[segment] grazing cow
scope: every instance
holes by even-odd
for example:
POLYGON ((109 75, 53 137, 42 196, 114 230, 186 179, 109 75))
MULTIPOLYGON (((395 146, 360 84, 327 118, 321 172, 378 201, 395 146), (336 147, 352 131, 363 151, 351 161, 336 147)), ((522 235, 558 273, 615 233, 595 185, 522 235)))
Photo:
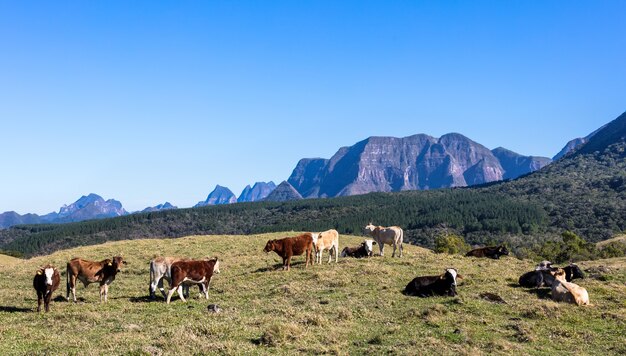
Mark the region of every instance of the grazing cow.
MULTIPOLYGON (((172 257, 156 257, 150 261, 150 283, 149 290, 151 299, 155 299, 156 295, 155 294, 157 286, 165 299, 167 295, 164 289, 163 284, 163 279, 167 280, 170 286, 172 285, 171 274, 171 264, 184 259, 172 257)), ((189 297, 189 285, 185 283, 183 286, 183 293, 185 297, 189 297)), ((202 292, 202 287, 198 285, 199 290, 202 292)))
POLYGON ((578 306, 589 305, 589 295, 585 288, 579 286, 571 282, 567 282, 565 278, 566 274, 564 270, 560 268, 551 272, 555 279, 552 285, 552 300, 559 302, 565 302, 580 305, 578 306))
POLYGON ((311 257, 313 248, 313 237, 311 233, 305 233, 298 236, 272 240, 268 241, 264 249, 264 252, 268 253, 272 251, 276 252, 283 260, 283 270, 290 270, 291 258, 295 255, 302 255, 304 252, 306 256, 306 261, 305 268, 308 267, 311 257))
POLYGON ((76 257, 67 263, 67 273, 66 277, 67 283, 67 293, 66 298, 69 302, 70 291, 73 295, 73 301, 76 302, 76 287, 77 279, 81 281, 85 287, 92 283, 99 282, 100 288, 100 301, 108 302, 108 286, 112 283, 120 269, 122 264, 126 264, 122 257, 116 256, 111 259, 106 259, 99 262, 84 260, 76 257))
POLYGON ((385 244, 392 245, 393 249, 392 257, 395 257, 396 252, 396 248, 399 248, 399 257, 402 257, 403 247, 403 231, 400 227, 394 226, 389 227, 375 226, 370 223, 364 228, 364 232, 372 237, 377 243, 379 247, 380 252, 380 256, 383 256, 385 244))
MULTIPOLYGON (((551 287, 555 277, 549 272, 556 270, 549 261, 543 261, 536 267, 535 271, 531 271, 524 274, 519 278, 519 284, 524 287, 534 287, 538 288, 542 286, 551 287)), ((584 278, 584 275, 581 269, 573 263, 563 268, 565 272, 567 282, 571 282, 573 279, 584 278)))
POLYGON ((425 276, 417 277, 410 282, 406 287, 404 291, 406 295, 425 297, 433 296, 437 295, 442 296, 457 296, 456 287, 457 283, 456 281, 457 277, 462 279, 462 276, 458 275, 457 270, 453 268, 447 269, 444 274, 436 276, 425 276))
POLYGON ((361 243, 358 247, 346 247, 342 250, 341 257, 352 257, 356 258, 371 257, 373 250, 373 246, 377 243, 371 239, 367 239, 361 243))
POLYGON ((39 269, 36 273, 33 280, 33 286, 37 293, 38 301, 37 312, 41 312, 41 306, 43 300, 46 312, 49 312, 49 306, 53 292, 57 289, 60 283, 60 275, 57 269, 50 265, 47 265, 39 269))
POLYGON ((481 258, 486 257, 494 259, 499 259, 501 255, 510 255, 508 250, 503 244, 498 246, 493 246, 485 247, 474 249, 465 254, 468 257, 477 257, 481 258))
POLYGON ((337 231, 333 229, 328 230, 317 234, 313 234, 313 240, 315 251, 315 263, 322 264, 322 255, 324 250, 329 250, 329 256, 328 263, 330 263, 334 254, 335 258, 335 262, 338 262, 339 253, 338 249, 339 245, 338 243, 339 235, 337 231))
POLYGON ((184 282, 190 283, 199 284, 206 299, 208 299, 209 284, 213 275, 220 273, 219 266, 219 261, 217 257, 210 260, 183 260, 172 263, 171 268, 171 274, 172 284, 167 296, 167 304, 169 304, 172 296, 176 291, 183 302, 187 302, 182 292, 184 282))

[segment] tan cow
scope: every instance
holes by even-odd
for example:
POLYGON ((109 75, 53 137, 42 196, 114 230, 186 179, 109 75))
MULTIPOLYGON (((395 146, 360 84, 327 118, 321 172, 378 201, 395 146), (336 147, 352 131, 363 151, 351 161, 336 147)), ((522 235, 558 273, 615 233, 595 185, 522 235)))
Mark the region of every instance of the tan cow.
POLYGON ((364 229, 365 233, 370 235, 377 242, 380 251, 380 255, 383 256, 384 250, 384 244, 393 245, 393 250, 392 257, 395 257, 396 249, 399 248, 399 257, 402 257, 403 247, 403 231, 400 227, 396 226, 386 227, 379 226, 375 226, 370 223, 364 229))
POLYGON ((100 286, 100 301, 108 302, 108 287, 113 281, 120 270, 122 265, 127 263, 119 256, 115 256, 111 259, 106 259, 98 262, 85 260, 76 257, 67 263, 67 293, 66 298, 69 302, 70 291, 72 293, 74 302, 76 302, 76 288, 77 280, 81 281, 85 287, 92 283, 98 282, 100 286))
MULTIPOLYGON (((175 262, 188 259, 173 257, 155 257, 150 262, 150 283, 149 290, 151 299, 155 299, 157 286, 165 299, 167 296, 163 284, 163 280, 167 280, 170 286, 172 285, 171 272, 171 265, 175 262)), ((183 293, 185 297, 189 297, 189 284, 183 283, 183 293)), ((202 293, 202 289, 199 284, 198 287, 202 293)))
POLYGON ((338 243, 339 235, 337 231, 332 229, 326 231, 318 233, 313 233, 313 243, 315 248, 316 254, 315 263, 322 264, 322 255, 324 250, 329 250, 329 254, 328 263, 330 263, 332 259, 333 253, 335 256, 335 261, 337 264, 339 255, 338 249, 339 245, 338 243))
POLYGON ((554 301, 561 302, 561 301, 569 303, 576 304, 580 306, 589 305, 590 302, 588 293, 585 288, 579 286, 573 283, 566 281, 566 274, 564 270, 559 268, 555 271, 550 272, 555 278, 552 284, 552 298, 554 301))

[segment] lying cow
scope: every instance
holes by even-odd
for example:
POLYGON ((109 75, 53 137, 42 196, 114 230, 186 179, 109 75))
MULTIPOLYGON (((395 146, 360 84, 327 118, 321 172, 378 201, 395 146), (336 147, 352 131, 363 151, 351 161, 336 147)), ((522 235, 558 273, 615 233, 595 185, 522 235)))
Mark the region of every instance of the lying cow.
POLYGON ((481 258, 485 257, 495 259, 499 259, 503 255, 510 255, 508 250, 504 245, 493 246, 478 248, 472 250, 465 254, 468 257, 477 257, 481 258))
POLYGON ((47 265, 39 269, 36 273, 33 280, 33 286, 37 293, 38 301, 37 312, 41 312, 41 306, 43 300, 46 313, 49 311, 49 306, 53 292, 57 289, 60 283, 60 275, 57 269, 50 265, 47 265))
POLYGON ((210 260, 181 260, 172 263, 171 268, 171 288, 167 295, 167 304, 169 304, 174 292, 177 292, 180 298, 184 303, 186 300, 182 292, 183 287, 183 283, 190 283, 199 284, 206 299, 209 299, 208 294, 209 286, 212 276, 220 273, 219 266, 219 262, 218 257, 210 260))
MULTIPOLYGON (((150 282, 149 291, 151 300, 156 298, 156 288, 158 287, 165 299, 167 295, 164 289, 163 282, 164 278, 168 282, 171 288, 172 283, 171 274, 171 267, 172 263, 185 259, 170 257, 156 257, 150 261, 150 282)), ((185 283, 183 285, 183 294, 187 299, 189 296, 189 284, 185 283)), ((198 285, 200 292, 202 292, 202 287, 198 285)))
POLYGON ((559 302, 565 302, 580 305, 578 306, 589 305, 589 295, 585 288, 579 286, 573 283, 565 281, 566 274, 564 270, 559 268, 555 271, 551 272, 555 279, 552 285, 552 300, 559 302))
MULTIPOLYGON (((555 270, 550 261, 543 261, 536 267, 535 271, 531 271, 521 275, 518 281, 521 286, 530 288, 533 287, 539 288, 543 286, 551 287, 555 278, 550 272, 555 270)), ((570 283, 573 279, 584 278, 584 275, 581 269, 575 264, 572 263, 568 266, 564 267, 566 281, 570 283)))
POLYGON ((269 240, 264 248, 264 252, 268 253, 272 251, 276 252, 283 260, 283 270, 290 270, 291 258, 295 255, 301 255, 304 253, 306 256, 306 260, 305 269, 308 265, 312 256, 313 246, 313 237, 311 233, 306 233, 298 236, 282 238, 282 239, 269 240))
POLYGON ((395 257, 396 249, 399 248, 399 257, 402 257, 403 247, 403 231, 400 227, 394 226, 389 227, 375 226, 370 223, 364 228, 364 232, 372 237, 377 243, 379 247, 381 257, 384 253, 384 244, 393 245, 393 250, 392 257, 395 257))
POLYGON ((338 238, 339 240, 339 235, 337 231, 332 229, 326 231, 318 233, 313 235, 313 239, 315 251, 315 263, 322 264, 322 255, 324 250, 328 250, 329 254, 328 263, 330 263, 334 254, 335 258, 335 262, 338 262, 339 253, 338 249, 339 247, 338 238))
POLYGON ((405 287, 404 294, 412 296, 426 297, 435 296, 456 296, 457 277, 462 279, 462 276, 458 275, 457 270, 453 268, 447 269, 444 274, 436 276, 427 276, 417 277, 414 279, 405 287))
POLYGON ((356 247, 345 247, 341 253, 341 257, 352 257, 356 258, 371 257, 373 252, 373 246, 377 243, 371 239, 367 239, 358 246, 356 247))
POLYGON ((72 293, 74 302, 76 302, 76 285, 77 279, 81 281, 85 287, 92 283, 98 282, 100 286, 100 301, 108 302, 108 286, 112 283, 120 269, 122 264, 126 264, 122 257, 116 256, 111 259, 106 259, 99 262, 84 260, 76 257, 67 263, 67 273, 66 277, 67 283, 67 293, 66 298, 69 302, 70 291, 72 293))

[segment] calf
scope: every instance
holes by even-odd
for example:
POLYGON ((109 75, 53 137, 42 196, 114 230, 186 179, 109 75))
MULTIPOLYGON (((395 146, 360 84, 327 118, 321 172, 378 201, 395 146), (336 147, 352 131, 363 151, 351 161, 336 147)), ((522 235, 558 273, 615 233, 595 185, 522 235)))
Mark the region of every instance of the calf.
POLYGON ((334 254, 336 264, 338 261, 339 253, 338 249, 339 245, 338 243, 339 235, 337 231, 332 229, 326 231, 318 233, 313 236, 313 240, 315 249, 315 262, 321 264, 322 262, 322 255, 324 250, 329 250, 329 254, 328 263, 330 263, 334 254))
POLYGON ((200 284, 203 293, 206 299, 208 299, 209 284, 213 275, 220 273, 219 266, 219 262, 218 257, 210 260, 183 260, 172 263, 171 268, 171 276, 172 280, 170 289, 167 296, 167 304, 169 304, 172 296, 176 291, 183 302, 187 302, 182 292, 183 287, 183 283, 191 283, 200 284))
POLYGON ((73 301, 76 302, 76 287, 77 279, 81 281, 85 287, 92 283, 98 282, 100 286, 100 301, 108 302, 108 287, 115 279, 117 273, 120 272, 121 265, 126 263, 121 256, 116 256, 111 259, 106 259, 99 262, 84 260, 76 257, 67 263, 67 273, 66 277, 67 283, 67 291, 66 298, 69 302, 70 291, 73 296, 73 301))
POLYGON ((486 257, 494 259, 499 259, 501 255, 510 255, 508 250, 503 244, 498 246, 493 246, 485 247, 474 249, 470 251, 465 255, 468 257, 477 257, 481 258, 486 257))
POLYGON ((341 253, 341 257, 353 257, 355 258, 372 257, 373 247, 376 243, 375 241, 368 239, 364 240, 359 246, 355 247, 345 247, 341 253))
POLYGON ((554 301, 561 302, 561 301, 574 304, 581 306, 585 305, 589 305, 589 295, 585 288, 579 286, 573 283, 565 281, 566 274, 564 270, 559 268, 555 271, 551 272, 555 279, 552 285, 552 298, 554 301))
POLYGON ((446 270, 444 274, 437 276, 427 276, 417 277, 410 282, 406 287, 404 291, 405 295, 424 297, 439 295, 440 296, 457 296, 456 287, 457 283, 456 281, 457 277, 462 278, 453 267, 446 270))
POLYGON ((272 251, 276 252, 283 260, 283 270, 290 270, 291 258, 295 255, 302 255, 304 252, 306 256, 306 261, 305 268, 307 268, 311 258, 313 247, 313 237, 311 233, 306 233, 298 236, 282 238, 282 239, 269 240, 264 248, 264 252, 268 253, 272 251))
POLYGON ((41 306, 43 300, 46 312, 49 312, 49 306, 53 292, 57 289, 60 283, 60 275, 57 269, 50 265, 47 265, 39 269, 36 273, 33 280, 33 286, 37 293, 38 301, 37 312, 41 312, 41 306))

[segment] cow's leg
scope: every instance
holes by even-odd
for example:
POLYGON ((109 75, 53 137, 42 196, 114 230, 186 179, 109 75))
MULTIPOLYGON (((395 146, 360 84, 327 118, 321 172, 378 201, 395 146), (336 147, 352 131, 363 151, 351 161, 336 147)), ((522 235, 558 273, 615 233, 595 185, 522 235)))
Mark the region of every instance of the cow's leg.
POLYGON ((339 256, 338 243, 334 246, 335 260, 336 264, 338 261, 339 256))
MULTIPOLYGON (((69 290, 72 294, 74 303, 75 302, 77 302, 76 293, 76 288, 77 276, 73 275, 71 275, 69 281, 69 290)), ((68 302, 69 300, 69 291, 67 296, 68 302)))
POLYGON ((176 286, 171 286, 171 288, 168 293, 167 296, 166 303, 169 304, 170 304, 171 298, 174 293, 176 290, 177 289, 176 286))
POLYGON ((41 308, 41 306, 43 299, 43 294, 39 291, 37 291, 38 302, 37 311, 38 312, 40 312, 41 308))
POLYGON ((177 291, 177 292, 180 298, 183 302, 186 302, 186 300, 184 296, 183 289, 183 285, 182 283, 178 286, 177 291))
POLYGON ((47 312, 49 312, 49 307, 52 295, 53 294, 51 290, 47 290, 47 293, 44 300, 45 310, 47 312))
POLYGON ((204 291, 205 299, 209 299, 208 293, 209 287, 209 281, 203 283, 202 284, 204 291))
POLYGON ((403 244, 401 240, 399 247, 399 257, 402 257, 403 249, 403 244))
POLYGON ((332 261, 333 252, 335 248, 333 245, 329 250, 328 264, 330 264, 332 261))
POLYGON ((393 246, 392 258, 395 257, 397 246, 397 245, 394 241, 393 246))
POLYGON ((382 257, 384 254, 384 243, 380 243, 378 244, 379 246, 380 256, 382 257))

